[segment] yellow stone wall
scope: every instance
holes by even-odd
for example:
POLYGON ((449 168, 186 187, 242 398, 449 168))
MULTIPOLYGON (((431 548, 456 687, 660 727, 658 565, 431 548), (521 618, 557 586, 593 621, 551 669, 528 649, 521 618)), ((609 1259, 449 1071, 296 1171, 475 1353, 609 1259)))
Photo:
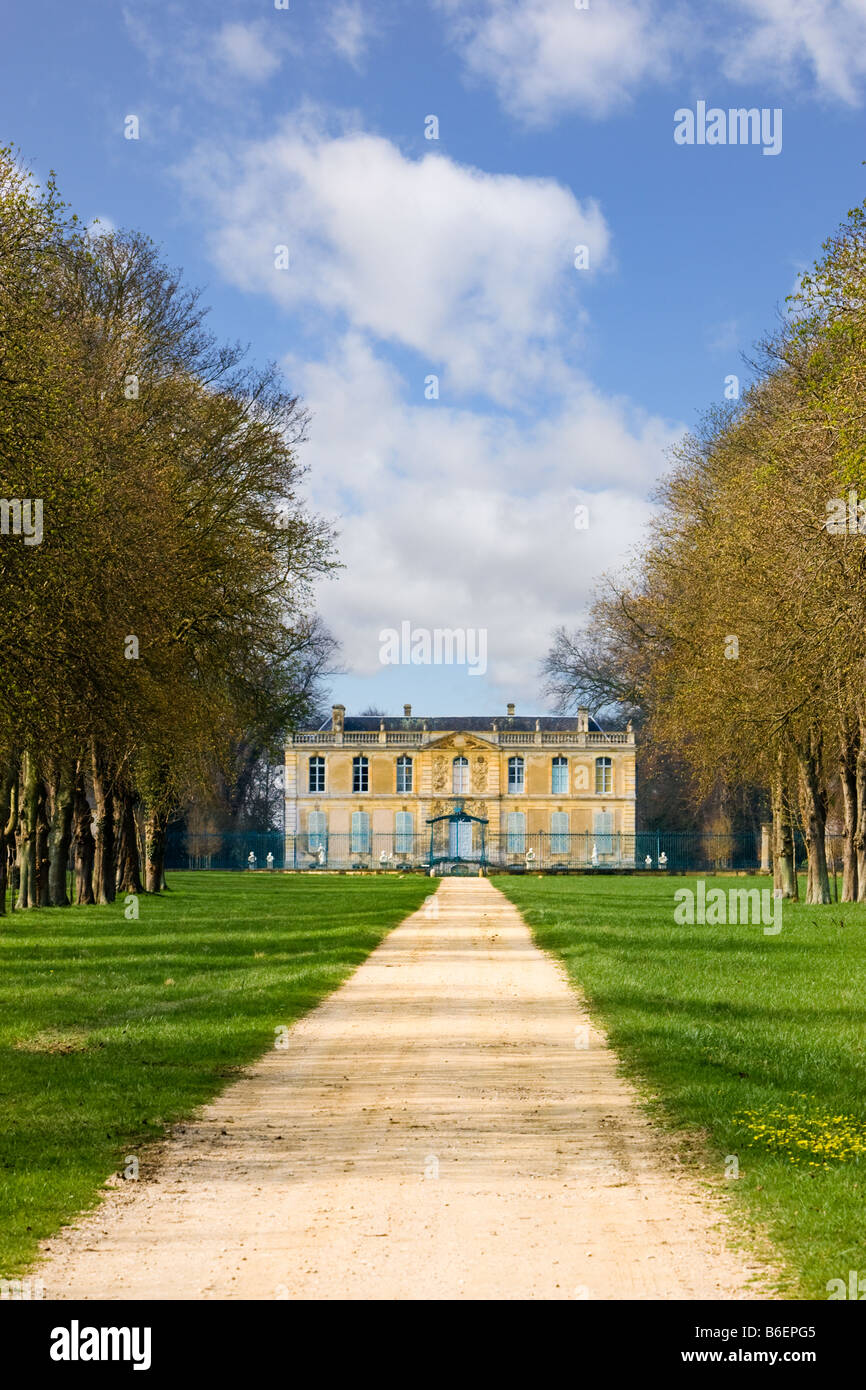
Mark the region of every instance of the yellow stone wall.
POLYGON ((525 812, 527 834, 550 832, 552 812, 568 812, 570 834, 592 833, 596 811, 611 811, 613 833, 635 831, 635 747, 631 734, 628 742, 598 743, 599 736, 575 734, 572 741, 560 743, 521 742, 503 744, 481 734, 454 732, 415 742, 390 743, 387 735, 360 743, 351 734, 318 736, 322 741, 302 742, 316 735, 300 735, 286 750, 286 833, 306 834, 308 811, 323 811, 328 816, 328 834, 349 834, 353 810, 369 813, 373 834, 394 832, 396 811, 413 813, 415 834, 426 835, 428 817, 451 811, 459 800, 468 812, 486 819, 490 835, 506 833, 508 811, 525 812), (315 755, 325 758, 326 782, 325 793, 309 792, 309 759, 315 755), (460 795, 452 790, 453 758, 465 756, 469 763, 469 791, 460 795), (353 759, 361 754, 369 760, 369 792, 352 792, 353 759), (413 792, 397 793, 397 759, 404 755, 413 759, 413 792), (568 763, 568 792, 552 793, 552 758, 565 757, 568 763), (524 792, 508 792, 508 762, 514 755, 524 759, 524 792), (612 759, 612 787, 610 792, 596 794, 596 758, 612 759))

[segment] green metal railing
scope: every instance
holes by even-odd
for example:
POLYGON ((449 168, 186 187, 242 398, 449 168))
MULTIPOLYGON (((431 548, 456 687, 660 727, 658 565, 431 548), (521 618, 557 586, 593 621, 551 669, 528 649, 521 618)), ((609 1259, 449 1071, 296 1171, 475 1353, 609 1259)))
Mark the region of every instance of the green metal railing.
MULTIPOLYGON (((622 871, 650 870, 676 872, 757 871, 760 866, 760 836, 752 833, 712 835, 696 831, 643 831, 594 835, 590 832, 564 835, 540 832, 518 836, 478 834, 473 848, 464 839, 444 848, 438 842, 432 858, 447 873, 449 865, 513 872, 622 871)), ((236 832, 206 836, 169 833, 166 869, 206 869, 326 871, 416 871, 430 868, 431 846, 429 831, 408 837, 390 833, 306 835, 284 835, 279 832, 245 834, 236 832)), ((841 865, 841 837, 827 847, 841 865)), ((798 864, 804 864, 803 846, 799 846, 798 864)))

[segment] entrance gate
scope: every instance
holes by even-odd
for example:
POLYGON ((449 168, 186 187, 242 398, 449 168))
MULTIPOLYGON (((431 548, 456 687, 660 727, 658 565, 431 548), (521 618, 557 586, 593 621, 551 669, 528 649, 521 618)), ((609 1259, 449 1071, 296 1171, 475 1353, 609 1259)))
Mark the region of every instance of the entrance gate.
POLYGON ((474 816, 464 810, 462 802, 458 802, 453 811, 427 820, 430 827, 430 839, 428 862, 430 868, 438 868, 442 874, 475 872, 486 865, 486 819, 474 816))

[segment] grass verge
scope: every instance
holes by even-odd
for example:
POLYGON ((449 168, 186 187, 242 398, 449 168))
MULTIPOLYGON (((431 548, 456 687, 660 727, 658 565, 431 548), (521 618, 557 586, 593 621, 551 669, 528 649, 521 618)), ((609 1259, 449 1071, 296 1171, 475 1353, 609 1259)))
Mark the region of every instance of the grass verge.
MULTIPOLYGON (((730 1193, 743 1226, 767 1232, 789 1269, 780 1290, 788 1297, 827 1299, 829 1282, 866 1272, 866 905, 841 904, 817 908, 785 903, 782 931, 765 936, 760 925, 679 925, 674 921, 675 890, 695 886, 695 878, 496 877, 495 882, 526 917, 540 946, 561 958, 657 1119, 698 1141, 708 1175, 716 1176, 730 1193)), ((706 878, 707 889, 767 888, 768 879, 706 878)))
POLYGON ((144 1143, 215 1095, 234 1072, 273 1044, 276 1028, 290 1025, 338 986, 400 920, 416 909, 431 890, 426 878, 260 876, 205 872, 172 874, 169 894, 139 899, 139 920, 126 921, 122 896, 113 906, 30 911, 0 919, 0 1277, 20 1274, 35 1254, 37 1243, 95 1201, 100 1187, 144 1143))

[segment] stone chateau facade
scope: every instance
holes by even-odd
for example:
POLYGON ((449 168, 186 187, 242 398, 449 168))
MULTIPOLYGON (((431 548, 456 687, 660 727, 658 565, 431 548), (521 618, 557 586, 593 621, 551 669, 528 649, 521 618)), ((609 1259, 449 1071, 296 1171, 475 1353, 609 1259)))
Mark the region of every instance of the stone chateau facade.
POLYGON ((403 717, 349 716, 339 703, 321 728, 295 731, 285 750, 286 847, 299 863, 347 856, 417 860, 430 839, 430 819, 462 812, 475 819, 441 827, 450 834, 453 858, 477 858, 482 837, 492 860, 520 859, 534 843, 542 846, 545 858, 573 857, 575 842, 593 845, 602 863, 622 836, 635 833, 635 736, 630 726, 622 732, 602 731, 584 708, 574 717, 516 715, 512 704, 503 716, 416 717, 406 704, 403 717))

